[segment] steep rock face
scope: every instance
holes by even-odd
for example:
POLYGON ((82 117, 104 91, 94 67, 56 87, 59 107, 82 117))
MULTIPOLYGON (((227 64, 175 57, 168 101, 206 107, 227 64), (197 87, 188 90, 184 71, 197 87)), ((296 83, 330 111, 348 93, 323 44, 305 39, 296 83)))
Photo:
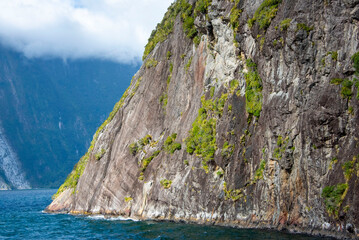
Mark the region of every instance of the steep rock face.
MULTIPOLYGON (((265 1, 247 0, 230 2, 213 0, 207 10, 195 13, 194 25, 198 32, 192 42, 188 37, 190 25, 184 16, 186 1, 179 1, 168 10, 174 12, 176 4, 182 3, 182 13, 176 16, 172 32, 152 50, 136 75, 116 114, 94 135, 94 146, 89 149, 86 168, 76 184, 60 189, 56 198, 46 211, 80 213, 125 215, 138 218, 168 219, 215 223, 243 227, 264 227, 294 230, 307 233, 354 237, 358 236, 359 216, 358 179, 359 175, 358 118, 357 76, 359 69, 359 58, 355 58, 358 47, 358 1, 265 1)), ((203 1, 189 1, 196 9, 203 1)))

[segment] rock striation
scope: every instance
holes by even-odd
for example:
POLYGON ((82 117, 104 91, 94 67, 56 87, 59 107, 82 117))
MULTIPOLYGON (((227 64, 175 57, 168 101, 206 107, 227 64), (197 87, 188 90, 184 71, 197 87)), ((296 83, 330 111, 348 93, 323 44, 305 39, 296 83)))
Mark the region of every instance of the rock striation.
POLYGON ((359 34, 359 0, 332 1, 228 0, 179 0, 171 5, 163 20, 152 34, 145 49, 144 63, 134 77, 130 86, 109 117, 96 132, 89 150, 76 166, 47 208, 47 212, 69 212, 75 214, 98 214, 121 215, 142 219, 167 219, 245 227, 271 228, 356 239, 359 235, 359 155, 358 116, 359 34))

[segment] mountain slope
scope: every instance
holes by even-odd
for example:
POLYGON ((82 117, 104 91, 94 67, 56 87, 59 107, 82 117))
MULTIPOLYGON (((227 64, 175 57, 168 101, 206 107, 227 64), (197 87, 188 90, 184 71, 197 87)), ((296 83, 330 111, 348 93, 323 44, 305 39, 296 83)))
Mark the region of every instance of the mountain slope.
POLYGON ((0 123, 3 133, 14 156, 21 164, 26 176, 32 187, 58 187, 72 168, 77 159, 85 152, 96 126, 103 121, 115 102, 124 91, 129 83, 130 78, 138 67, 99 60, 80 60, 64 62, 60 59, 29 59, 18 53, 1 46, 0 51, 0 123))
POLYGON ((51 212, 124 215, 138 218, 167 219, 221 224, 242 227, 263 227, 294 230, 308 233, 355 237, 357 233, 359 200, 357 196, 359 171, 358 124, 358 81, 356 77, 359 73, 358 34, 358 1, 282 1, 278 0, 210 1, 190 1, 180 0, 172 5, 150 39, 145 51, 144 62, 114 113, 101 127, 95 135, 92 145, 55 196, 53 203, 46 210, 51 212))

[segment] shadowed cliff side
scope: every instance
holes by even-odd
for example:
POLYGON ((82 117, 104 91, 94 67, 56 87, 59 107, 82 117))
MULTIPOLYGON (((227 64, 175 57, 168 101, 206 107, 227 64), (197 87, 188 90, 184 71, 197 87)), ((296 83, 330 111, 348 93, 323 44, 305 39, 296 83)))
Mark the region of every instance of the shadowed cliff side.
POLYGON ((83 157, 55 196, 53 203, 46 210, 50 212, 123 215, 141 219, 169 219, 247 227, 273 228, 341 237, 357 237, 359 222, 358 181, 359 173, 358 122, 358 81, 356 77, 359 73, 358 35, 359 1, 282 1, 278 0, 192 1, 181 0, 174 3, 151 36, 145 52, 143 65, 134 77, 129 88, 110 116, 96 133, 88 153, 83 157))

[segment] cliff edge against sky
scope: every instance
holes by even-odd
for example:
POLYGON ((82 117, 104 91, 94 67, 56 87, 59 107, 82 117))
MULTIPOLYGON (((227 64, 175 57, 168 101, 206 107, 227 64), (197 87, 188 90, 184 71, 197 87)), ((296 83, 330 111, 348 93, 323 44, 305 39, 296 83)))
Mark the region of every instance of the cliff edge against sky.
POLYGON ((133 78, 130 86, 109 117, 96 132, 89 150, 81 159, 59 190, 47 211, 80 214, 99 214, 122 215, 143 219, 167 219, 220 224, 241 227, 258 227, 284 229, 302 232, 354 238, 359 235, 359 189, 358 82, 359 66, 358 40, 359 0, 332 1, 240 0, 229 1, 191 0, 179 0, 171 5, 163 20, 152 34, 145 49, 143 65, 133 78))

